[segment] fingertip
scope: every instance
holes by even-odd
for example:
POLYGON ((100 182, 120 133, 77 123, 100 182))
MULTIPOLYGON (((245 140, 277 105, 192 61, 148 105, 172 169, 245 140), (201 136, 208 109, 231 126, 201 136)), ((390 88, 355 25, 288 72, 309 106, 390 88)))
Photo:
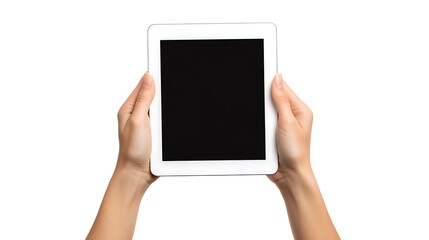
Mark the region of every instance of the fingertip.
POLYGON ((133 115, 138 118, 142 119, 144 116, 148 115, 148 112, 155 95, 154 81, 152 75, 148 72, 146 72, 143 76, 141 80, 141 86, 137 95, 133 111, 133 115))
POLYGON ((142 82, 141 87, 144 88, 150 88, 152 86, 153 80, 153 79, 152 75, 148 72, 146 72, 143 76, 142 78, 142 82))
POLYGON ((283 79, 281 73, 280 73, 276 74, 276 75, 274 79, 274 86, 279 89, 283 88, 284 84, 283 86, 283 79))
POLYGON ((280 73, 278 74, 276 74, 273 80, 272 85, 272 97, 273 97, 275 101, 278 100, 279 97, 282 97, 286 95, 284 87, 284 82, 280 73))
POLYGON ((143 76, 143 77, 146 76, 152 77, 152 76, 149 71, 146 71, 143 76))
POLYGON ((293 115, 291 111, 290 101, 289 96, 286 90, 286 86, 281 73, 277 73, 279 74, 276 74, 273 80, 272 93, 272 99, 274 103, 274 105, 278 114, 278 117, 282 119, 293 119, 293 115))

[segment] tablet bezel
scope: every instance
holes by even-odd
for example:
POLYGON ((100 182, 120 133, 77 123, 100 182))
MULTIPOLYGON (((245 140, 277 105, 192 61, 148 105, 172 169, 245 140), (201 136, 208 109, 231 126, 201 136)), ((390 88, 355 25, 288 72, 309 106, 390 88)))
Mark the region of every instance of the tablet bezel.
POLYGON ((271 174, 276 172, 278 167, 278 158, 275 137, 275 130, 277 122, 277 116, 271 96, 271 83, 273 78, 277 72, 277 39, 276 26, 272 23, 213 23, 209 24, 154 24, 149 27, 147 32, 148 40, 148 68, 154 79, 156 91, 150 110, 150 117, 152 132, 152 145, 151 170, 154 175, 161 176, 198 175, 226 175, 271 174), (265 132, 266 142, 265 140, 266 160, 204 160, 200 161, 196 160, 186 161, 162 161, 162 136, 161 99, 160 86, 161 82, 160 69, 160 40, 190 40, 193 39, 264 39, 264 70, 265 132))

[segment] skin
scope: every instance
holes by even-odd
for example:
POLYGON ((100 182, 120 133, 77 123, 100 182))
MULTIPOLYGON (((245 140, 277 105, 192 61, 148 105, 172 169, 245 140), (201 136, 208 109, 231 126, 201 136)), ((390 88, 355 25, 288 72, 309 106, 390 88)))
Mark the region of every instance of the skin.
POLYGON ((312 112, 305 103, 298 98, 298 97, 283 80, 281 74, 277 74, 272 85, 272 96, 278 115, 276 134, 277 145, 279 160, 279 168, 276 173, 267 177, 279 188, 285 202, 288 214, 290 225, 295 239, 309 240, 310 239, 340 239, 329 215, 310 164, 310 143, 313 118, 312 112))
MULTIPOLYGON (((276 173, 268 177, 279 189, 285 201, 291 227, 295 239, 340 239, 331 220, 323 200, 310 164, 310 148, 311 130, 313 117, 310 109, 296 95, 287 85, 280 74, 275 76, 272 86, 272 97, 278 113, 278 123, 276 131, 277 146, 279 159, 279 168, 276 173)), ((151 141, 151 131, 149 117, 149 109, 155 93, 155 86, 151 75, 146 73, 118 112, 118 126, 120 146, 117 164, 94 223, 86 239, 96 240, 100 239, 107 240, 132 239, 135 227, 139 206, 144 194, 149 187, 158 177, 154 176, 150 171, 151 141)))

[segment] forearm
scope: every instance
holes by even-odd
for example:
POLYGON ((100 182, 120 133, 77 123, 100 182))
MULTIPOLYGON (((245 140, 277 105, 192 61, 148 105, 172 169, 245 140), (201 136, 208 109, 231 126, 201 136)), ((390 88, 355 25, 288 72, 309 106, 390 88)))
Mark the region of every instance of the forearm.
POLYGON ((112 239, 132 239, 136 222, 139 206, 142 198, 149 185, 139 174, 138 172, 122 167, 117 167, 112 177, 107 189, 97 216, 88 236, 87 239, 94 240, 101 239, 105 240, 112 239))
POLYGON ((299 240, 316 239, 339 239, 339 236, 331 220, 324 202, 316 180, 310 167, 289 171, 288 177, 285 177, 283 180, 276 183, 280 190, 285 201, 290 223, 294 237, 299 240))

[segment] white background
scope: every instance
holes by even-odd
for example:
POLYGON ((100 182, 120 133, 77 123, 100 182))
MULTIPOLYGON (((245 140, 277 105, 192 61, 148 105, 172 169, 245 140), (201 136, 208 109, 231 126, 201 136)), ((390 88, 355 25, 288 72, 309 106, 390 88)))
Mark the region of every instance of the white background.
MULTIPOLYGON (((230 1, 152 1, 0 1, 0 239, 83 239, 90 228, 115 165, 118 149, 116 112, 147 69, 146 50, 146 29, 151 23, 273 21, 278 28, 279 69, 289 84, 313 110, 315 116, 312 146, 313 167, 333 221, 343 239, 429 239, 428 225, 429 141, 429 6, 427 1, 364 0, 358 1, 230 1)), ((292 239, 284 206, 278 190, 265 176, 249 177, 188 177, 159 179, 143 197, 134 239, 292 239)))

